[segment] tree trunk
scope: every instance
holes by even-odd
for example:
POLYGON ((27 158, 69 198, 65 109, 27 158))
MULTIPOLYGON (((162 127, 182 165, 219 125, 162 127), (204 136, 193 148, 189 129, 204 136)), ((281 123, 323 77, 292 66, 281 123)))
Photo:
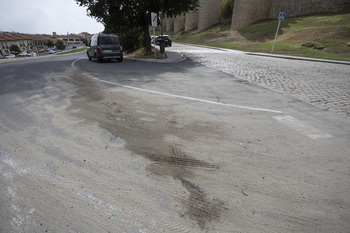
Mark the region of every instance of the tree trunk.
POLYGON ((146 55, 151 54, 152 54, 152 49, 151 45, 150 40, 149 28, 147 24, 144 28, 144 35, 143 46, 145 49, 145 51, 146 55))
POLYGON ((152 53, 152 49, 150 41, 149 27, 150 21, 150 14, 146 14, 146 13, 142 16, 144 17, 143 30, 143 35, 144 33, 142 45, 144 47, 145 51, 145 55, 153 54, 152 53))

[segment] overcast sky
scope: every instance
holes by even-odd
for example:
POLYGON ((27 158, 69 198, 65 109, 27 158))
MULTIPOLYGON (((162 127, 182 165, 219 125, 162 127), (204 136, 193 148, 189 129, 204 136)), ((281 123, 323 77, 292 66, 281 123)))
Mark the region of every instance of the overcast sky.
POLYGON ((52 34, 52 32, 57 32, 55 33, 65 35, 68 33, 78 33, 82 32, 97 33, 103 31, 104 29, 103 25, 92 18, 87 16, 86 9, 85 7, 79 7, 74 0, 0 0, 0 31, 5 31, 35 34, 52 34))

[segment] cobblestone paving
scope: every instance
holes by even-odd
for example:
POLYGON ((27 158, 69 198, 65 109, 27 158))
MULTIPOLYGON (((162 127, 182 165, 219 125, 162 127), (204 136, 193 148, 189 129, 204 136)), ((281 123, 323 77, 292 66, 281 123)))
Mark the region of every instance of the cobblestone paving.
POLYGON ((179 45, 175 45, 172 50, 180 53, 207 66, 232 74, 237 77, 278 92, 292 97, 314 105, 326 110, 333 111, 339 114, 350 116, 350 65, 298 60, 294 60, 250 55, 246 53, 236 51, 209 49, 191 46, 179 45))

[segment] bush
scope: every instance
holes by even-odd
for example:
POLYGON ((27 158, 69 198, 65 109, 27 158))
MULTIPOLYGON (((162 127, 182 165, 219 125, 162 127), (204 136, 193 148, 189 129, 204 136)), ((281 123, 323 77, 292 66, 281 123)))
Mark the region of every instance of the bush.
POLYGON ((19 45, 13 44, 10 46, 10 52, 13 54, 18 55, 16 54, 20 53, 21 50, 20 49, 18 46, 19 45))
POLYGON ((50 47, 54 47, 54 43, 50 40, 47 41, 47 46, 50 47))
POLYGON ((66 47, 63 41, 59 40, 58 40, 55 45, 57 49, 62 50, 64 50, 66 47))
POLYGON ((220 12, 221 16, 223 19, 227 19, 232 18, 234 4, 234 0, 223 0, 220 5, 220 12))

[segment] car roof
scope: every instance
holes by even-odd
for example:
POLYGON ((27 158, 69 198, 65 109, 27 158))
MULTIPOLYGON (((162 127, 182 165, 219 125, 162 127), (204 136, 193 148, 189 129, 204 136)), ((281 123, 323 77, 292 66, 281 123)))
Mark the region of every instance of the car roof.
POLYGON ((103 33, 97 35, 101 36, 99 37, 119 37, 115 34, 101 34, 103 33))

